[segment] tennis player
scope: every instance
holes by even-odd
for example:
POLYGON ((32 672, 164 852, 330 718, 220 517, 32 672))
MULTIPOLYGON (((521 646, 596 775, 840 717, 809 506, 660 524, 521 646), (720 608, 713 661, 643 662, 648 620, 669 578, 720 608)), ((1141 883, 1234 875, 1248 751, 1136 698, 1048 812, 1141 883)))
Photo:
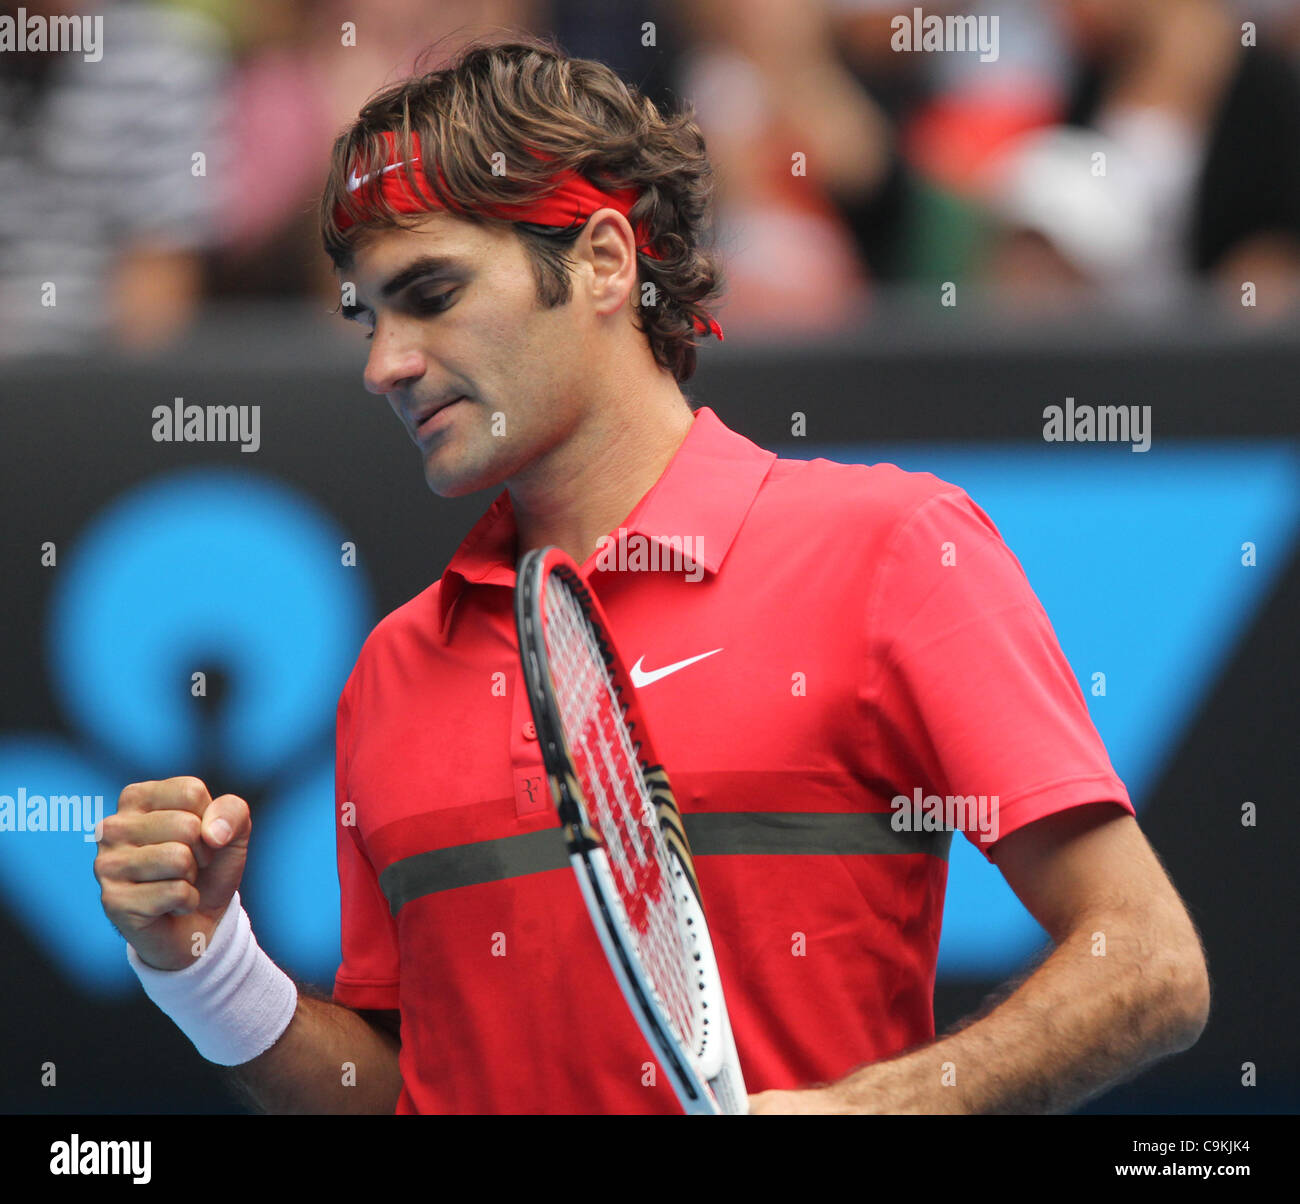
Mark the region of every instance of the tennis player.
MULTIPOLYGON (((607 966, 565 857, 521 680, 511 606, 517 557, 553 543, 578 560, 608 613, 686 816, 710 817, 695 845, 701 882, 753 1113, 1065 1111, 1198 1038, 1209 1010, 1207 970, 1195 925, 1142 833, 1042 607, 990 519, 959 489, 923 472, 776 458, 685 397, 700 335, 723 333, 709 314, 720 280, 705 238, 712 184, 702 137, 689 115, 665 115, 605 67, 528 40, 469 48, 448 68, 399 82, 374 97, 335 145, 322 204, 323 243, 340 271, 345 310, 371 338, 364 384, 387 400, 417 446, 429 487, 444 498, 504 487, 434 584, 379 623, 366 642, 337 707, 337 823, 343 957, 330 999, 296 986, 259 948, 237 893, 252 826, 246 802, 188 777, 127 786, 95 860, 105 906, 149 995, 267 1111, 672 1113, 679 1110, 607 966), (932 1000, 951 832, 972 840, 1052 938, 1051 953, 982 1015, 936 1039, 932 1000)), ((421 537, 394 514, 395 538, 421 537)))

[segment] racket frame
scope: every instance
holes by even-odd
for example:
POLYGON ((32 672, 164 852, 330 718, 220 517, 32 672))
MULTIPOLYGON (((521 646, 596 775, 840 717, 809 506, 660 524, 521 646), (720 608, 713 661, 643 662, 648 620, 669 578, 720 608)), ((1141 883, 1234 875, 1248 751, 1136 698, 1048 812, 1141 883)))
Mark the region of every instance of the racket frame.
POLYGON ((690 848, 666 773, 656 760, 635 691, 610 636, 607 618, 570 557, 557 547, 528 551, 518 564, 515 613, 525 687, 553 799, 559 813, 569 859, 604 952, 630 1008, 687 1114, 745 1113, 747 1098, 690 848), (703 992, 708 1031, 701 1051, 686 1050, 665 1018, 655 990, 619 917, 623 913, 604 840, 589 815, 562 723, 545 644, 543 618, 546 593, 552 574, 562 578, 592 626, 628 728, 633 751, 654 802, 657 821, 668 858, 666 887, 673 891, 684 918, 683 939, 696 965, 694 984, 703 992))

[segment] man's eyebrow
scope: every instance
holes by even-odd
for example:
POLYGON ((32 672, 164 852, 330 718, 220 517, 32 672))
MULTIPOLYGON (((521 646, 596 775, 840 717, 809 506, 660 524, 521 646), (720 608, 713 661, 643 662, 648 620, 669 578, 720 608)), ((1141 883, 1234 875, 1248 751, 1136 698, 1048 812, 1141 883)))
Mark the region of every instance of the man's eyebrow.
POLYGON ((441 274, 463 270, 464 266, 462 260, 449 256, 425 255, 418 258, 393 276, 380 288, 380 295, 385 298, 393 296, 415 280, 430 275, 441 274))
MULTIPOLYGON (((455 257, 429 254, 417 258, 390 278, 379 290, 381 296, 385 298, 392 297, 414 281, 428 276, 463 271, 465 267, 463 261, 455 257)), ((368 306, 344 304, 340 310, 342 316, 350 320, 354 320, 370 310, 368 306)))

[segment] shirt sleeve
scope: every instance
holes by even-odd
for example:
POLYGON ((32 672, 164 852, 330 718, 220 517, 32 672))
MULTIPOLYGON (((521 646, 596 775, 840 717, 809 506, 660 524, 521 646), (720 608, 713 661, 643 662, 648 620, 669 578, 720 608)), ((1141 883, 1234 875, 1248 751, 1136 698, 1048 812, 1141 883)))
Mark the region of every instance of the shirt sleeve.
POLYGON ((953 487, 926 500, 910 512, 887 543, 868 604, 868 666, 865 696, 885 779, 893 787, 896 812, 904 810, 898 796, 907 796, 914 819, 942 799, 946 823, 963 831, 987 859, 999 839, 1033 821, 1080 804, 1110 801, 1133 814, 1128 792, 1112 766, 1057 637, 1022 568, 988 516, 961 490, 953 487))
POLYGON ((349 694, 346 687, 338 705, 336 725, 336 842, 341 901, 341 936, 342 962, 334 980, 333 1000, 347 1007, 362 1009, 386 1010, 399 1008, 399 962, 396 926, 361 837, 355 802, 350 799, 348 780, 351 711, 349 694))

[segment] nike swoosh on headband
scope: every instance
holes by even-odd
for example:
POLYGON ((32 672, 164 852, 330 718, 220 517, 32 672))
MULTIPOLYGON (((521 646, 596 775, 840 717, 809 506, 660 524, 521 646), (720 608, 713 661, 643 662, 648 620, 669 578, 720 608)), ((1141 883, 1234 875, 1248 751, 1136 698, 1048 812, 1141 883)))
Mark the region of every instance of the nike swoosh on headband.
MULTIPOLYGON (((351 170, 347 183, 348 192, 354 192, 371 179, 397 169, 404 164, 400 163, 393 163, 386 166, 377 172, 373 172, 361 177, 357 176, 355 167, 351 170)), ((408 164, 415 160, 408 160, 408 164)))

